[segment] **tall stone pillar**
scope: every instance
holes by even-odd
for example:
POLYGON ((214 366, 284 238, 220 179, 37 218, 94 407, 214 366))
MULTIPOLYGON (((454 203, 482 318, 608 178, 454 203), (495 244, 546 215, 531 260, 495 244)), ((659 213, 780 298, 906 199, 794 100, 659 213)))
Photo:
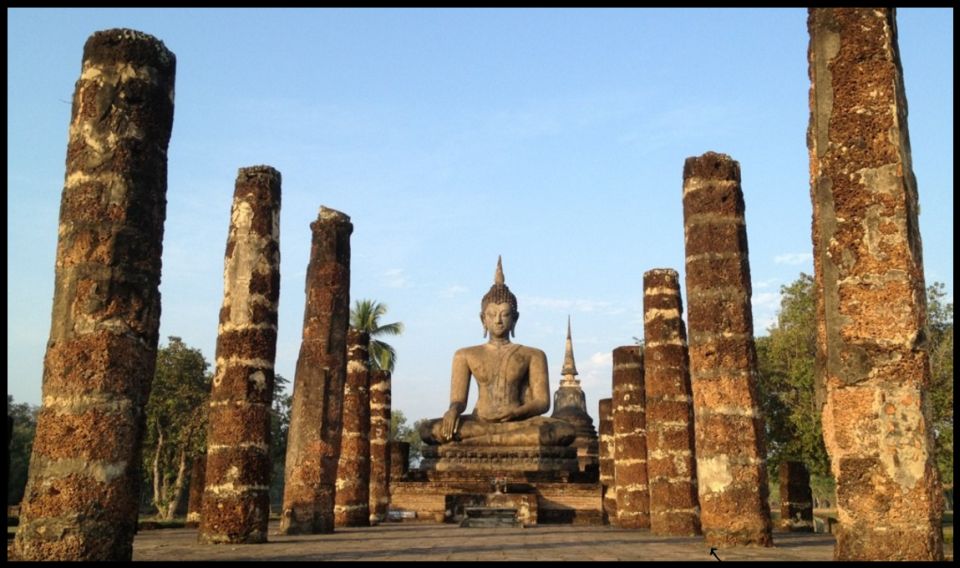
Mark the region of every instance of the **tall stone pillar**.
POLYGON ((650 493, 651 533, 661 535, 700 535, 692 396, 688 364, 687 339, 682 316, 683 312, 678 272, 672 269, 654 269, 644 273, 644 376, 646 400, 647 465, 650 493))
POLYGON ((759 408, 756 379, 756 357, 753 333, 749 263, 739 164, 726 155, 709 152, 701 156, 688 158, 684 166, 683 202, 686 256, 686 285, 689 308, 689 359, 694 405, 698 483, 702 530, 708 545, 749 545, 772 546, 772 542, 765 455, 764 420, 759 408))
POLYGON ((188 506, 185 527, 190 528, 198 528, 200 524, 202 500, 204 488, 206 458, 206 454, 201 454, 195 458, 191 468, 190 482, 188 494, 188 506))
POLYGON ((173 119, 175 56, 157 38, 131 29, 114 29, 93 33, 84 46, 82 71, 74 93, 61 204, 51 328, 44 364, 42 398, 13 555, 21 560, 130 561, 137 522, 144 411, 155 369, 160 311, 161 253, 166 200, 167 150, 173 119))
POLYGON ((269 165, 239 168, 236 181, 224 262, 224 297, 219 317, 215 372, 210 395, 205 484, 198 540, 202 543, 252 544, 266 542, 269 513, 270 457, 270 421, 273 396, 280 282, 280 230, 281 174, 269 165))
POLYGON ((409 472, 409 465, 410 443, 402 441, 389 441, 390 461, 389 482, 402 481, 404 476, 409 472))
POLYGON ((599 481, 601 485, 604 524, 617 524, 617 511, 616 488, 614 473, 614 460, 613 425, 612 418, 613 398, 599 399, 599 481))
POLYGON ((311 256, 307 269, 303 337, 295 374, 285 469, 285 484, 280 529, 281 534, 304 534, 327 533, 334 531, 334 508, 336 474, 341 444, 343 399, 346 370, 346 336, 349 323, 350 239, 353 228, 348 215, 322 206, 317 220, 311 224, 312 236, 311 256))
POLYGON ((370 525, 376 525, 386 520, 389 501, 389 476, 391 468, 391 453, 388 445, 391 420, 391 372, 384 370, 377 370, 370 373, 370 472, 369 499, 370 525))
POLYGON ((336 527, 369 526, 370 452, 371 448, 370 437, 371 415, 369 386, 370 374, 368 348, 370 334, 350 328, 347 335, 348 356, 346 381, 344 393, 341 447, 337 473, 334 515, 336 527))
POLYGON ((809 473, 802 462, 790 461, 783 461, 779 467, 779 487, 781 514, 780 528, 787 531, 798 532, 813 532, 813 501, 809 473))
POLYGON ((613 350, 613 359, 612 414, 614 449, 614 476, 616 487, 617 513, 617 526, 624 528, 650 528, 647 461, 644 372, 643 352, 641 346, 622 346, 613 350))
POLYGON ((919 228, 917 184, 912 170, 906 103, 893 9, 821 9, 808 12, 811 121, 807 138, 810 155, 814 264, 818 319, 818 384, 822 410, 824 440, 837 486, 839 526, 835 556, 838 560, 943 560, 941 523, 943 507, 941 487, 935 461, 927 387, 930 383, 925 286, 919 228))

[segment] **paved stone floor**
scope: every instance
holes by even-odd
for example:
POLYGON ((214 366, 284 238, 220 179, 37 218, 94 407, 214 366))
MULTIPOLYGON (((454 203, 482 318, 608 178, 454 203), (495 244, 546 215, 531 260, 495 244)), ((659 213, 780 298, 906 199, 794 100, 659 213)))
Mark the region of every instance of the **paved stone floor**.
MULTIPOLYGON (((276 536, 278 522, 270 525, 269 542, 261 545, 198 545, 196 529, 145 530, 138 533, 134 542, 133 561, 239 561, 355 561, 528 560, 590 561, 609 560, 716 561, 701 537, 657 537, 646 531, 625 530, 608 527, 557 525, 543 525, 533 528, 461 528, 452 524, 391 523, 379 527, 338 529, 334 534, 320 535, 276 536)), ((788 533, 775 532, 773 548, 738 547, 717 549, 720 560, 763 561, 829 561, 833 559, 834 538, 830 534, 788 533)))

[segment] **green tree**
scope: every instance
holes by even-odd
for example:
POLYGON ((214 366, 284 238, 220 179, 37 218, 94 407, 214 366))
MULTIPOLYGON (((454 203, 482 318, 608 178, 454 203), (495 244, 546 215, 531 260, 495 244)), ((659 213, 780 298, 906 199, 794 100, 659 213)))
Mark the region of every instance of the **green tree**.
POLYGON ((394 347, 376 338, 388 335, 400 335, 404 329, 402 322, 397 322, 380 325, 380 318, 385 315, 388 309, 387 305, 373 300, 364 299, 356 301, 350 316, 350 325, 355 329, 366 332, 370 335, 369 352, 371 369, 393 371, 396 359, 396 353, 394 347))
POLYGON ((782 461, 802 461, 813 475, 830 475, 829 461, 823 441, 820 410, 815 400, 814 387, 816 349, 816 322, 814 281, 810 275, 802 273, 793 283, 781 287, 781 304, 776 323, 770 328, 768 336, 757 338, 756 343, 761 407, 766 417, 766 431, 768 450, 768 466, 773 477, 782 461))
POLYGON ((208 371, 209 365, 199 349, 188 347, 179 337, 169 336, 167 345, 158 350, 155 375, 146 409, 146 429, 143 448, 143 477, 151 489, 152 501, 158 519, 171 520, 184 497, 187 479, 193 459, 204 453, 207 424, 207 402, 209 398, 212 376, 208 371))
POLYGON ((928 335, 931 370, 930 400, 932 411, 932 426, 935 438, 936 459, 944 485, 952 487, 953 481, 953 342, 953 302, 944 302, 946 296, 943 283, 935 282, 927 288, 928 335))
POLYGON ((273 402, 271 412, 271 441, 270 445, 271 469, 270 496, 272 504, 281 504, 283 496, 286 449, 292 403, 292 395, 285 392, 285 386, 289 381, 276 373, 274 385, 273 402))
POLYGON ((429 419, 421 419, 416 421, 412 427, 407 425, 407 419, 401 410, 391 410, 391 420, 389 436, 389 441, 401 441, 410 443, 409 460, 410 467, 415 467, 421 459, 423 442, 419 433, 419 427, 429 419))
POLYGON ((8 394, 8 417, 13 418, 13 427, 10 434, 8 474, 8 506, 18 504, 23 498, 28 475, 28 469, 36 427, 39 407, 24 403, 15 403, 13 396, 8 394))

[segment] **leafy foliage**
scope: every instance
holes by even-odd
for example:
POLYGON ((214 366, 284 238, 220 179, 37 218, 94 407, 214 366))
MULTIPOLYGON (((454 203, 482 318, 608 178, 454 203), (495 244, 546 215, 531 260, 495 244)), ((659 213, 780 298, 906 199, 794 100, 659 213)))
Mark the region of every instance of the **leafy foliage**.
POLYGON ((207 424, 207 405, 213 376, 208 371, 209 365, 200 350, 186 346, 179 337, 169 336, 167 345, 158 350, 155 375, 146 409, 146 429, 143 448, 143 478, 152 488, 152 503, 160 520, 171 519, 183 497, 186 478, 193 459, 204 453, 207 424))
POLYGON ((22 500, 25 490, 28 474, 28 469, 36 427, 37 415, 40 408, 26 403, 15 403, 13 396, 8 394, 8 417, 13 418, 13 428, 10 433, 8 475, 8 505, 16 505, 22 500))
POLYGON ((417 420, 412 427, 407 425, 407 419, 401 410, 392 410, 389 438, 390 441, 402 441, 410 443, 409 462, 410 467, 415 467, 421 459, 423 442, 420 436, 419 430, 420 425, 429 419, 423 419, 417 420))
POLYGON ((290 422, 290 417, 292 402, 292 395, 285 392, 284 387, 289 381, 280 375, 276 373, 274 385, 273 403, 271 411, 271 441, 270 445, 271 469, 270 495, 271 503, 276 504, 282 503, 284 487, 284 476, 287 440, 290 422))
POLYGON ((814 386, 816 347, 816 319, 814 282, 812 276, 802 273, 793 283, 781 287, 781 305, 776 324, 770 328, 768 337, 756 338, 761 408, 766 416, 768 453, 768 466, 771 476, 775 476, 782 461, 802 461, 812 475, 830 475, 829 461, 823 441, 820 410, 815 401, 814 386))
POLYGON ((393 371, 395 366, 396 356, 395 348, 380 340, 376 337, 387 335, 400 335, 404 329, 402 322, 397 322, 380 325, 380 318, 385 315, 388 309, 387 305, 370 299, 356 300, 350 316, 350 325, 355 329, 367 332, 370 337, 369 352, 371 369, 393 371))
POLYGON ((928 325, 931 370, 930 403, 932 410, 932 426, 935 438, 936 459, 943 484, 953 486, 953 400, 954 396, 953 379, 953 327, 953 302, 945 303, 944 284, 935 282, 927 288, 927 303, 928 325))

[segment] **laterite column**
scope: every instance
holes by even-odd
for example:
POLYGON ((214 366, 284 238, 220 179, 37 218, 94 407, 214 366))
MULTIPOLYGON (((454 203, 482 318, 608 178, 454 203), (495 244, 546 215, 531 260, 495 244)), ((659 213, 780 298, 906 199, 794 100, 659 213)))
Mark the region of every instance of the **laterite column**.
POLYGON ((12 557, 21 560, 130 561, 132 545, 138 517, 142 439, 145 425, 145 408, 155 370, 161 301, 159 290, 167 182, 167 150, 173 119, 175 56, 157 38, 131 29, 114 29, 93 33, 84 46, 81 74, 75 86, 68 139, 65 180, 61 200, 51 327, 44 363, 41 405, 12 557))
POLYGON ((373 370, 370 375, 370 470, 369 501, 370 525, 376 525, 385 521, 389 503, 389 477, 391 466, 391 454, 389 448, 389 438, 391 418, 391 372, 384 370, 373 370))
POLYGON ((216 369, 211 388, 205 481, 198 540, 202 543, 252 544, 266 542, 270 499, 270 421, 274 387, 280 277, 280 231, 281 173, 269 166, 239 168, 236 181, 224 265, 224 298, 220 312, 216 353, 216 369))
POLYGON ((614 460, 613 425, 612 418, 613 398, 599 399, 599 481, 601 485, 604 524, 616 525, 617 515, 616 486, 614 476, 614 460))
POLYGON ((613 350, 612 416, 614 448, 614 476, 616 487, 617 513, 617 527, 634 529, 650 527, 645 420, 645 397, 643 352, 641 346, 622 346, 613 350))
POLYGON ((943 496, 935 460, 929 389, 931 377, 927 336, 927 311, 916 180, 912 170, 907 111, 894 8, 817 8, 809 11, 810 126, 807 137, 810 156, 814 265, 818 320, 817 378, 825 444, 837 484, 839 527, 835 552, 836 560, 943 560, 943 496))
POLYGON ((342 441, 337 476, 334 515, 336 527, 370 526, 369 516, 370 458, 370 374, 368 348, 370 334, 350 328, 347 335, 348 356, 346 381, 344 395, 342 441))
POLYGON ((280 529, 281 534, 309 534, 333 532, 336 472, 340 454, 344 387, 346 371, 346 338, 349 321, 350 253, 350 238, 353 228, 348 215, 322 206, 317 220, 311 223, 312 243, 306 278, 306 301, 302 341, 295 374, 285 468, 285 484, 280 529))
POLYGON ((687 536, 700 534, 692 397, 688 364, 687 339, 682 316, 682 304, 678 272, 672 269, 654 269, 644 273, 644 376, 646 400, 647 466, 650 491, 651 533, 661 535, 687 536))
POLYGON ((688 158, 684 164, 683 203, 686 255, 686 286, 689 311, 689 359, 694 405, 699 500, 701 509, 701 525, 707 544, 713 546, 746 545, 772 546, 766 463, 764 420, 758 405, 756 362, 752 317, 750 273, 739 164, 726 155, 709 152, 701 156, 688 158))

